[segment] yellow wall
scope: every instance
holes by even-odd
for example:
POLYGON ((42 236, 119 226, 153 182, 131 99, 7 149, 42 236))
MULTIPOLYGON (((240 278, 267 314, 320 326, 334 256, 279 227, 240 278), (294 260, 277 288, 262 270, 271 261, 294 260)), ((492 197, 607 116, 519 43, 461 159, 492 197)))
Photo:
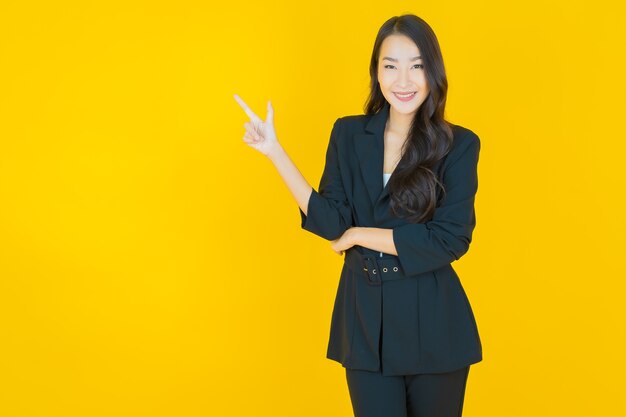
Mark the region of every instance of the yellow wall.
POLYGON ((475 236, 469 254, 454 264, 469 295, 483 340, 484 360, 471 368, 463 416, 617 416, 626 413, 623 395, 626 348, 624 154, 624 15, 615 2, 527 1, 514 5, 499 1, 413 1, 231 2, 217 6, 203 1, 127 2, 1 2, 0 22, 0 415, 9 417, 62 416, 348 416, 352 413, 342 366, 325 358, 330 316, 342 261, 327 242, 301 229, 297 205, 270 162, 243 142, 245 115, 232 96, 237 93, 264 117, 267 99, 273 100, 278 138, 311 184, 317 188, 332 122, 339 116, 361 113, 368 86, 368 64, 374 38, 380 25, 390 16, 415 12, 431 24, 440 40, 449 77, 448 119, 474 130, 482 139, 475 236))

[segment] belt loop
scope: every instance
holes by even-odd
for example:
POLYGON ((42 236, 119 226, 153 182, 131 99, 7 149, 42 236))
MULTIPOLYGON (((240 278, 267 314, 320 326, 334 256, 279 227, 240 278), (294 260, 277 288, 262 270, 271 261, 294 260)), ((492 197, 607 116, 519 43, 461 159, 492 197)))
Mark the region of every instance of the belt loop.
POLYGON ((382 281, 381 278, 381 272, 376 261, 374 257, 368 256, 364 256, 363 258, 365 265, 363 269, 367 272, 369 279, 370 283, 380 285, 382 281))

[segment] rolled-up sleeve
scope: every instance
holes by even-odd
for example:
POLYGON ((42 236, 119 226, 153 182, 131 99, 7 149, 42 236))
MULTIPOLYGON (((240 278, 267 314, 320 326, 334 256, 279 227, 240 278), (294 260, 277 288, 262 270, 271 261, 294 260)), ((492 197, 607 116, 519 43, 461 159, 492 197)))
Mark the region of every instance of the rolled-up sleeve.
POLYGON ((478 187, 478 177, 477 170, 480 148, 480 139, 472 131, 468 135, 467 145, 462 144, 463 149, 459 151, 460 155, 444 170, 443 181, 446 191, 445 197, 440 206, 436 208, 432 220, 424 223, 413 223, 393 228, 393 239, 400 263, 406 275, 411 276, 437 269, 458 259, 468 252, 476 222, 474 205, 475 197, 478 187))
POLYGON ((318 189, 319 191, 313 189, 308 203, 306 216, 300 207, 301 227, 327 240, 333 240, 339 238, 352 224, 352 211, 343 187, 340 169, 337 141, 341 133, 341 117, 335 121, 331 133, 329 143, 327 148, 325 165, 318 189))

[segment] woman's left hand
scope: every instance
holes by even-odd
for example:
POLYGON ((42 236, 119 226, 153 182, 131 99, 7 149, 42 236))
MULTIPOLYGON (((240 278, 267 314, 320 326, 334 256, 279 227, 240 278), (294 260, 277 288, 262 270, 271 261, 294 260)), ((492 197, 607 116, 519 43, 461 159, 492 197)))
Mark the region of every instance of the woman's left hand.
POLYGON ((331 248, 339 255, 343 255, 346 250, 350 248, 356 244, 355 238, 355 234, 358 228, 356 227, 352 227, 347 229, 340 238, 331 241, 331 248))

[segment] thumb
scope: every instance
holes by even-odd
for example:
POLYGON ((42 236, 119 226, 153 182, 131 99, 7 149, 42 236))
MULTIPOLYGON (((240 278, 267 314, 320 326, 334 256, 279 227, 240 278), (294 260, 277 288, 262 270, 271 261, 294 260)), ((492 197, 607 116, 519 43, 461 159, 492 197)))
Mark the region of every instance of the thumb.
POLYGON ((273 107, 271 103, 272 102, 268 100, 267 109, 267 113, 266 122, 269 124, 273 125, 273 118, 274 114, 273 107))

